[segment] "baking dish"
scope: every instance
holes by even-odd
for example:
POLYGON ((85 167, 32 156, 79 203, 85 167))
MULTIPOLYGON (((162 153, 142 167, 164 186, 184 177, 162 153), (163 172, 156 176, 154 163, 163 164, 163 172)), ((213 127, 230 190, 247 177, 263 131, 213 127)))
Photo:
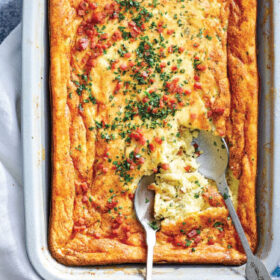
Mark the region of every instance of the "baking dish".
MULTIPOLYGON (((115 278, 126 279, 142 279, 143 265, 122 265, 111 267, 66 267, 56 262, 49 253, 47 242, 47 233, 49 209, 50 175, 50 120, 48 82, 48 62, 47 2, 42 0, 32 0, 24 2, 23 20, 22 107, 22 120, 24 164, 24 180, 26 223, 26 240, 29 257, 36 271, 45 279, 111 279, 115 278)), ((279 54, 274 46, 280 43, 277 32, 280 24, 275 20, 279 14, 279 2, 259 2, 258 33, 258 54, 260 79, 259 160, 257 190, 257 207, 259 234, 259 245, 257 253, 263 260, 270 271, 274 269, 280 257, 280 237, 276 230, 280 228, 280 208, 276 198, 280 195, 277 173, 278 159, 280 150, 276 143, 280 140, 280 128, 278 124, 280 117, 280 100, 276 93, 280 89, 279 62, 279 54)), ((154 270, 154 279, 206 279, 244 279, 244 266, 236 267, 229 267, 214 265, 157 265, 154 270)))

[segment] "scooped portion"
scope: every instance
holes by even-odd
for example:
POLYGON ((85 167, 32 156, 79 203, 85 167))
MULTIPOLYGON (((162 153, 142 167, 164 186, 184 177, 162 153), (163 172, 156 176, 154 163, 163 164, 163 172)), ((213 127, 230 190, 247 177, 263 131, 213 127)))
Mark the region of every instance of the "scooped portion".
POLYGON ((175 220, 183 218, 192 213, 196 212, 200 212, 212 207, 220 207, 224 206, 223 198, 219 194, 215 183, 212 181, 204 177, 198 170, 199 166, 197 162, 197 158, 202 152, 194 141, 198 134, 198 130, 194 130, 181 127, 176 140, 172 137, 166 139, 165 143, 167 147, 163 147, 161 157, 163 161, 161 162, 169 162, 166 164, 162 164, 158 174, 156 176, 156 182, 151 186, 155 191, 155 199, 154 214, 156 219, 175 220))

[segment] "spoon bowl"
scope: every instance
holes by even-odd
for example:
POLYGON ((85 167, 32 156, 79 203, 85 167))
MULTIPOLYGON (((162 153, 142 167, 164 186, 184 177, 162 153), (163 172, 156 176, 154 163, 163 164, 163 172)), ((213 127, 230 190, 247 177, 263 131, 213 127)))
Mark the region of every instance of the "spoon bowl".
POLYGON ((134 207, 137 219, 142 224, 146 231, 152 228, 148 225, 154 221, 153 212, 154 192, 147 187, 155 181, 155 174, 153 174, 149 176, 143 176, 139 182, 137 188, 135 192, 134 201, 134 207))
POLYGON ((199 167, 199 172, 209 179, 216 180, 222 176, 225 172, 227 168, 228 164, 229 156, 229 152, 228 147, 224 139, 218 136, 216 136, 211 133, 207 131, 200 131, 198 137, 193 141, 198 144, 199 149, 201 153, 197 160, 199 167))

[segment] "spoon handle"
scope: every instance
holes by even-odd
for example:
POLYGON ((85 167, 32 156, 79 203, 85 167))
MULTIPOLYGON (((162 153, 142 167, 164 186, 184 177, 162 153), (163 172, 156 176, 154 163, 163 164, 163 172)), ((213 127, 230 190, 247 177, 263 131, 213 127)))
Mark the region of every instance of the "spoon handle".
POLYGON ((222 175, 221 177, 217 182, 218 187, 219 191, 224 198, 225 203, 228 209, 229 213, 231 217, 236 230, 238 234, 247 257, 252 256, 251 248, 250 248, 249 244, 238 216, 236 212, 231 199, 229 195, 229 190, 225 176, 226 175, 222 175))
POLYGON ((236 212, 231 199, 229 195, 229 190, 225 176, 226 175, 222 175, 216 182, 218 186, 219 192, 223 195, 225 203, 228 209, 230 215, 243 247, 247 257, 246 274, 246 280, 272 280, 268 272, 262 262, 255 256, 254 256, 252 252, 246 236, 238 216, 236 212))
POLYGON ((146 230, 146 235, 147 253, 146 271, 146 280, 152 280, 153 259, 153 253, 156 240, 156 231, 152 230, 146 230))

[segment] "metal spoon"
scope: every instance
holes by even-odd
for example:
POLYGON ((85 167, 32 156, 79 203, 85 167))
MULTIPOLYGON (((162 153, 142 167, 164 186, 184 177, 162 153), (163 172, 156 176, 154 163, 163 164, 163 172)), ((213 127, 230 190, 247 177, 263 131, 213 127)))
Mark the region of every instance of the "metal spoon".
POLYGON ((159 228, 159 224, 155 220, 153 216, 154 196, 154 192, 147 187, 155 181, 155 175, 153 174, 149 176, 143 176, 139 182, 135 193, 134 202, 134 206, 137 218, 142 225, 145 231, 146 235, 147 252, 146 273, 146 280, 152 280, 153 255, 153 251, 156 241, 156 232, 159 228))
POLYGON ((229 195, 229 190, 225 176, 225 172, 228 165, 229 151, 226 143, 224 139, 220 137, 212 135, 210 132, 200 131, 199 136, 195 140, 199 147, 202 153, 197 159, 200 166, 198 171, 206 177, 215 181, 217 184, 218 189, 225 199, 225 203, 231 217, 236 230, 238 234, 247 257, 247 262, 245 271, 246 279, 249 280, 272 280, 266 268, 259 258, 253 255, 244 231, 229 195))

